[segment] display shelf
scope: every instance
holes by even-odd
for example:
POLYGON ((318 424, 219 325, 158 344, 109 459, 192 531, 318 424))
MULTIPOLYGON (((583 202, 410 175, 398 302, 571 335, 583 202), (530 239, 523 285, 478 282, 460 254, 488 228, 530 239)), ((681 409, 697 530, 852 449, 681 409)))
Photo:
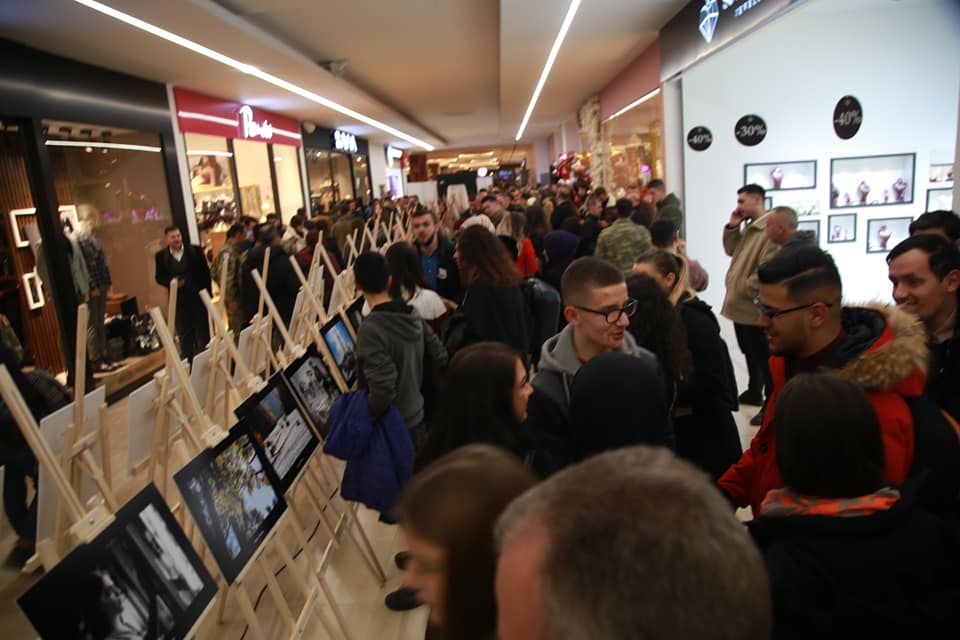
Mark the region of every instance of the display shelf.
POLYGON ((840 158, 831 158, 830 185, 830 209, 858 208, 910 204, 914 203, 916 182, 916 153, 911 153, 840 158))
POLYGON ((744 165, 744 184, 757 184, 761 186, 768 192, 815 189, 817 185, 817 161, 813 160, 803 161, 769 162, 765 163, 749 163, 744 165))

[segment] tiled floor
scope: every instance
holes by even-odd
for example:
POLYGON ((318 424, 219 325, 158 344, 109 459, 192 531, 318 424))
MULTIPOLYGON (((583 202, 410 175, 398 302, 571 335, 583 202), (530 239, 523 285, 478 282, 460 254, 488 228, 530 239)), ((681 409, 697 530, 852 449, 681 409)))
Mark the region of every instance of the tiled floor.
MULTIPOLYGON (((325 576, 342 613, 351 638, 385 640, 419 640, 423 638, 427 615, 423 608, 407 613, 390 612, 383 604, 383 597, 400 583, 400 575, 393 562, 393 555, 403 547, 398 528, 378 522, 376 513, 360 508, 360 518, 387 577, 387 584, 380 588, 356 548, 343 535, 341 545, 333 551, 325 576)), ((37 579, 0 566, 0 636, 5 640, 18 640, 36 637, 32 628, 17 607, 16 599, 37 579)), ((127 410, 125 398, 108 408, 107 416, 114 448, 113 465, 114 478, 123 478, 117 493, 121 499, 129 498, 145 485, 145 476, 131 478, 126 472, 127 410)), ((216 605, 208 612, 198 630, 197 638, 242 638, 246 624, 234 599, 229 598, 222 624, 218 624, 216 605)), ((266 591, 257 607, 257 615, 267 638, 284 638, 284 624, 266 591)), ((324 602, 312 611, 304 638, 343 638, 338 629, 333 636, 324 627, 320 615, 335 628, 329 607, 324 602)), ((724 336, 728 343, 741 389, 745 387, 745 367, 737 348, 731 324, 721 319, 724 336)), ((281 572, 278 578, 286 600, 296 616, 304 601, 290 578, 281 572)), ((745 448, 757 430, 748 423, 758 409, 748 406, 736 416, 745 448)), ((266 583, 259 572, 252 571, 247 586, 254 601, 266 583)), ((5 537, 0 538, 0 558, 5 557, 14 541, 7 526, 5 537)), ((321 550, 327 541, 321 527, 313 540, 321 550)), ((275 571, 283 564, 272 554, 267 554, 267 562, 275 571)), ((302 555, 297 559, 298 570, 306 572, 306 557, 302 555)), ((749 518, 749 510, 737 513, 743 519, 749 518)), ((291 537, 289 547, 297 548, 291 537)), ((314 516, 309 529, 318 521, 314 516)), ((211 573, 216 574, 211 563, 211 573)))

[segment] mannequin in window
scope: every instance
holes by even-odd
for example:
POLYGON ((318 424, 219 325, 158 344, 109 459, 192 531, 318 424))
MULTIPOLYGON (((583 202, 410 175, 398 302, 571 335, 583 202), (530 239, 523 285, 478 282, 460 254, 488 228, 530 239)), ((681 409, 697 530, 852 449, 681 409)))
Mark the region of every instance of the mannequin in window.
POLYGON ((108 354, 105 323, 106 319, 106 304, 112 280, 107 260, 100 242, 96 236, 93 228, 88 220, 95 220, 98 212, 90 205, 80 205, 80 217, 75 234, 87 268, 89 293, 87 302, 89 310, 89 319, 87 341, 88 354, 95 371, 101 370, 112 371, 124 365, 114 361, 108 354))

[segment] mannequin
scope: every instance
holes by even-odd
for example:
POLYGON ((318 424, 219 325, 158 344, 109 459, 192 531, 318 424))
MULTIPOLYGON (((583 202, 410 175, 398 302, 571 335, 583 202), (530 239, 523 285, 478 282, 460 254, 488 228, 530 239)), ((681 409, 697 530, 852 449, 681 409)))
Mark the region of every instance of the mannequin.
POLYGON ((107 373, 123 366, 118 363, 111 361, 107 353, 105 321, 107 294, 112 283, 108 266, 101 246, 85 219, 77 223, 77 229, 73 229, 69 221, 64 222, 65 233, 72 246, 76 247, 84 265, 86 299, 90 313, 87 340, 87 349, 94 373, 107 373))

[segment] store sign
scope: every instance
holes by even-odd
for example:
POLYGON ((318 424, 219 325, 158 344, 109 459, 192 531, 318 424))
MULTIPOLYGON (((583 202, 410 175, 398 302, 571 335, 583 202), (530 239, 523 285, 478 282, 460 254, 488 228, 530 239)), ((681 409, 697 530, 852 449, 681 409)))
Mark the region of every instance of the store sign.
POLYGON ((359 149, 356 137, 350 133, 338 130, 334 130, 332 136, 333 148, 338 151, 350 153, 357 153, 359 149))
POLYGON ((755 146, 761 143, 767 135, 767 127, 765 122, 760 116, 750 114, 742 117, 737 123, 735 127, 735 136, 738 141, 745 146, 755 146))
POLYGON ((249 139, 255 139, 272 140, 273 136, 273 127, 269 121, 265 119, 260 123, 254 120, 252 107, 245 105, 238 110, 238 115, 240 120, 239 137, 249 139))
POLYGON ((835 132, 840 138, 845 140, 850 139, 857 134, 861 126, 863 118, 863 112, 862 107, 857 98, 851 95, 847 95, 840 99, 835 109, 833 117, 833 124, 835 132))
POLYGON ((665 80, 677 74, 692 64, 761 24, 790 6, 805 0, 692 0, 660 31, 661 79, 665 80))
POLYGON ((174 87, 174 95, 180 131, 187 133, 195 133, 233 139, 245 139, 300 147, 302 143, 299 123, 295 120, 262 110, 250 105, 227 101, 214 97, 174 87))
POLYGON ((695 151, 704 151, 712 145, 713 139, 713 134, 708 128, 701 126, 693 127, 688 133, 687 138, 688 145, 695 151))

